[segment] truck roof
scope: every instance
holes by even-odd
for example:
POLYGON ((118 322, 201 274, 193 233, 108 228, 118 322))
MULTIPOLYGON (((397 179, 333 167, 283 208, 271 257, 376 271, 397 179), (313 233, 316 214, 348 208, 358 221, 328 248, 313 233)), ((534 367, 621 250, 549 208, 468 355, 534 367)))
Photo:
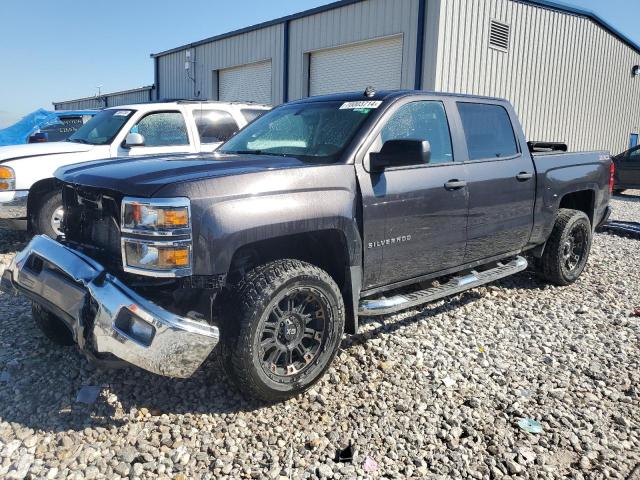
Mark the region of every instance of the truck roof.
POLYGON ((495 97, 472 95, 430 91, 410 90, 385 90, 375 91, 367 96, 364 91, 332 94, 305 98, 291 102, 292 104, 313 102, 332 101, 341 101, 345 102, 354 101, 382 101, 409 96, 422 95, 420 96, 448 97, 489 100, 495 102, 508 102, 504 99, 495 97))

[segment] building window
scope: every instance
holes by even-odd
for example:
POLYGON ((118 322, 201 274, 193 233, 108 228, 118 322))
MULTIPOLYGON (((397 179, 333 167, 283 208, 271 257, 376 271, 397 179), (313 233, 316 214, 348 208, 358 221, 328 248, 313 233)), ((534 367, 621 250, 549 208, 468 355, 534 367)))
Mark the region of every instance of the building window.
POLYGON ((494 20, 491 20, 490 25, 489 43, 489 47, 506 53, 509 49, 510 43, 510 26, 494 20))

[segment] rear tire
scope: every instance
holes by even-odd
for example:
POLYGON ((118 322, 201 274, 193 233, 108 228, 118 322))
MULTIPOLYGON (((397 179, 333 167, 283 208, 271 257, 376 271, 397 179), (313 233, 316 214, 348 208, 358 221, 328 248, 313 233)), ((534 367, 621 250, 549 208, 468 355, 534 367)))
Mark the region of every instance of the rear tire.
POLYGON ((587 264, 592 242, 592 228, 590 220, 584 212, 570 209, 559 209, 555 224, 546 245, 540 264, 540 273, 548 281, 557 285, 564 286, 569 285, 577 281, 587 264))
POLYGON ((221 362, 228 376, 245 395, 269 402, 282 401, 304 392, 319 380, 330 365, 338 349, 344 329, 344 305, 340 290, 329 274, 317 267, 298 260, 277 260, 256 268, 247 274, 240 282, 227 305, 227 309, 221 330, 221 362))
POLYGON ((71 332, 61 319, 49 312, 45 310, 39 305, 35 303, 32 303, 32 315, 36 324, 43 334, 52 342, 57 345, 64 346, 71 346, 75 343, 71 332))
POLYGON ((60 191, 54 191, 44 194, 42 199, 38 202, 33 222, 34 233, 48 236, 55 239, 62 234, 60 227, 60 223, 62 219, 63 209, 62 195, 60 191))

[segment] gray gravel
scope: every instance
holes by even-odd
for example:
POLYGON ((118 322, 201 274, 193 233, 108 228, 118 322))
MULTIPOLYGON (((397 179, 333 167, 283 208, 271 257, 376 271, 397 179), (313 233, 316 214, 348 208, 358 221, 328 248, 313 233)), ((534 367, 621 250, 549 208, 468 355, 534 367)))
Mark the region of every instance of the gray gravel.
MULTIPOLYGON (((26 299, 0 295, 0 478, 237 478, 488 478, 626 478, 640 461, 640 319, 631 315, 640 304, 640 240, 598 233, 588 271, 574 287, 556 288, 541 283, 529 272, 405 314, 379 320, 366 320, 361 335, 347 338, 328 375, 307 395, 276 406, 264 406, 243 400, 211 365, 187 381, 168 380, 134 369, 104 372, 88 364, 74 348, 55 348, 34 328, 26 299), (76 403, 77 392, 85 385, 102 387, 96 404, 76 403), (336 450, 351 443, 356 454, 353 463, 334 463, 336 450), (525 433, 516 424, 522 417, 540 421, 544 431, 539 434, 525 433)), ((640 191, 615 198, 616 219, 640 220, 640 191)), ((0 263, 7 264, 24 242, 18 235, 5 233, 0 237, 0 263)))

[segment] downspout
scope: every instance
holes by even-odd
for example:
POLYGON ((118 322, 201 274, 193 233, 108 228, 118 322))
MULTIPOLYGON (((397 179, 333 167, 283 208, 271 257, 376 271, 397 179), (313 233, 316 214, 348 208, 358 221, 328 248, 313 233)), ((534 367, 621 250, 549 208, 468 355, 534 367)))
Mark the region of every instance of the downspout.
POLYGON ((289 76, 290 34, 290 21, 286 20, 284 23, 284 30, 283 34, 284 38, 283 57, 283 91, 282 93, 283 103, 287 103, 289 99, 289 76))
POLYGON ((415 81, 414 86, 415 90, 421 90, 422 86, 424 63, 425 24, 426 20, 426 0, 419 0, 418 17, 417 40, 416 47, 415 70, 415 81))
POLYGON ((160 92, 159 71, 159 57, 154 57, 154 76, 155 96, 157 101, 161 100, 160 99, 160 92))

